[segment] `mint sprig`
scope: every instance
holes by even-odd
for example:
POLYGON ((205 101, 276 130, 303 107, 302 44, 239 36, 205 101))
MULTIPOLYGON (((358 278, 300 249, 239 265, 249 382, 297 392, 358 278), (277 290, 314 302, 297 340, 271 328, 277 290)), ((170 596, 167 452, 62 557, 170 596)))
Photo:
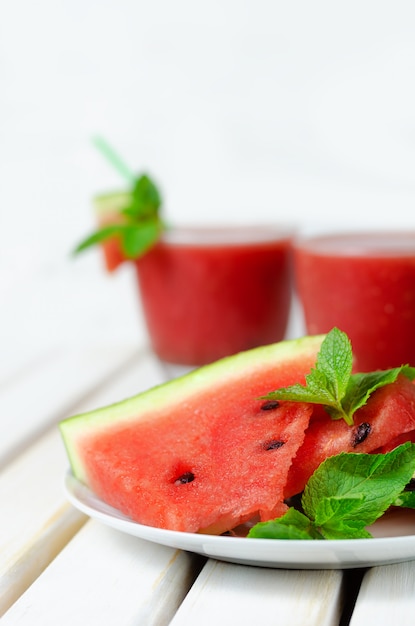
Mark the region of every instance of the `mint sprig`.
POLYGON ((137 179, 131 194, 131 203, 119 212, 123 218, 123 222, 102 227, 80 242, 74 250, 75 254, 84 251, 92 246, 103 242, 111 238, 119 237, 121 248, 126 257, 132 259, 138 258, 147 252, 156 242, 164 229, 164 225, 159 215, 159 211, 161 204, 161 197, 156 186, 147 175, 143 174, 137 179))
POLYGON ((119 172, 132 185, 130 193, 130 203, 123 209, 118 212, 121 217, 120 223, 103 226, 81 241, 74 250, 76 254, 114 237, 119 239, 122 251, 126 258, 137 259, 144 254, 156 243, 165 227, 160 215, 162 203, 161 195, 154 181, 145 173, 135 177, 129 169, 106 141, 101 138, 96 138, 94 142, 96 146, 119 172))
POLYGON ((269 393, 262 399, 273 400, 282 400, 303 402, 323 405, 333 419, 344 419, 349 426, 354 425, 353 416, 356 410, 365 405, 370 396, 376 389, 395 382, 400 373, 411 379, 415 379, 415 368, 406 365, 388 370, 368 373, 362 373, 352 374, 353 357, 351 344, 346 334, 337 328, 333 328, 325 337, 320 347, 315 366, 306 377, 306 384, 302 385, 298 383, 269 393))
POLYGON ((310 478, 303 493, 301 502, 303 513, 291 507, 281 518, 267 522, 259 522, 248 532, 248 537, 255 538, 290 539, 327 539, 368 538, 372 537, 367 528, 383 515, 390 506, 415 506, 415 498, 410 495, 405 497, 405 488, 415 471, 415 444, 408 442, 387 453, 381 454, 369 454, 343 453, 330 457, 323 462, 310 478))

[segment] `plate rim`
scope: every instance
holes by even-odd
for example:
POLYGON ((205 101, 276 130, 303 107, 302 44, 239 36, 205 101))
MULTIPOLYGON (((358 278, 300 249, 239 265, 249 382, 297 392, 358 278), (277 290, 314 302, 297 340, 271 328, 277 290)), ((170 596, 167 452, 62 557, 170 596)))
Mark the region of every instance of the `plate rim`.
POLYGON ((413 534, 380 537, 313 541, 258 538, 234 537, 193 533, 166 529, 140 524, 106 503, 87 486, 74 476, 70 469, 64 477, 64 490, 67 498, 73 506, 90 517, 120 531, 153 543, 197 553, 220 560, 266 567, 305 569, 336 569, 359 568, 405 561, 415 560, 415 525, 413 534), (352 559, 347 562, 339 560, 328 563, 323 558, 301 564, 301 560, 291 559, 287 561, 283 558, 270 558, 265 561, 262 557, 262 552, 277 552, 280 548, 284 554, 288 551, 293 554, 298 551, 309 556, 323 552, 332 552, 338 555, 344 552, 358 553, 361 548, 369 545, 375 558, 352 559), (412 556, 382 559, 375 557, 377 551, 382 547, 395 546, 413 547, 412 556), (217 547, 221 545, 234 548, 242 546, 260 547, 260 554, 258 559, 243 556, 239 559, 233 555, 234 549, 221 551, 217 547), (207 549, 216 548, 211 554, 207 549), (80 498, 79 492, 86 495, 80 498), (96 501, 100 506, 93 506, 96 501), (199 544, 198 550, 194 544, 199 544))

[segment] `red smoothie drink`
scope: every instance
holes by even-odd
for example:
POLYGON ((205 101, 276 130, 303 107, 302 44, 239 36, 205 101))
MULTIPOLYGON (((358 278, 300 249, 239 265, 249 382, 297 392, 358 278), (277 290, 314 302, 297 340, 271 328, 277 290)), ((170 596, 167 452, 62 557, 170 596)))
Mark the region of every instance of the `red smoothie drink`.
POLYGON ((308 238, 296 243, 294 252, 296 285, 303 308, 307 334, 325 333, 335 326, 348 333, 356 359, 354 366, 355 371, 372 371, 391 368, 406 364, 415 365, 415 233, 379 232, 330 235, 308 238))
POLYGON ((160 359, 166 362, 190 366, 198 366, 240 351, 281 340, 285 336, 291 301, 291 236, 275 227, 249 227, 242 228, 198 228, 176 229, 166 233, 153 249, 138 260, 134 261, 144 313, 153 348, 160 359))

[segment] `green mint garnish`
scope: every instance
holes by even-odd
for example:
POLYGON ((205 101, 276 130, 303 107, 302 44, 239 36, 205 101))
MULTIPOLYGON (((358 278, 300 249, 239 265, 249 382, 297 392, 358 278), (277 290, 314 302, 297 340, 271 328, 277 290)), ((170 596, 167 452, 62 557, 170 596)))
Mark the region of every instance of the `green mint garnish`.
POLYGON ((132 186, 130 194, 131 199, 130 204, 119 212, 122 217, 121 223, 102 227, 80 242, 73 252, 78 253, 92 246, 103 242, 115 236, 119 239, 122 251, 127 258, 133 259, 138 258, 144 254, 155 244, 164 228, 164 224, 160 217, 160 213, 162 202, 160 193, 156 185, 147 174, 142 174, 137 177, 133 175, 121 159, 103 139, 97 138, 94 143, 111 163, 132 186))
POLYGON ((405 490, 399 495, 393 503, 393 506, 398 506, 404 508, 408 508, 415 509, 415 491, 411 490, 405 490))
POLYGON ((251 528, 247 537, 254 538, 278 539, 297 540, 301 540, 324 539, 324 537, 309 517, 291 506, 284 515, 279 518, 265 522, 260 522, 251 528))
POLYGON ((356 410, 365 405, 369 397, 377 389, 395 381, 400 373, 411 379, 415 379, 415 368, 404 365, 400 367, 376 372, 352 374, 352 363, 353 359, 351 343, 346 334, 337 328, 333 328, 326 336, 321 345, 317 358, 315 366, 306 377, 306 385, 297 384, 271 392, 264 399, 296 401, 323 405, 333 419, 344 419, 348 425, 353 425, 353 416, 356 410))
POLYGON ((327 539, 368 538, 372 536, 366 527, 374 523, 391 505, 408 506, 415 506, 414 492, 404 492, 405 487, 411 479, 415 471, 415 444, 408 442, 385 454, 367 454, 345 453, 330 457, 323 462, 310 478, 303 493, 301 502, 303 513, 291 507, 282 517, 275 520, 257 523, 249 532, 248 537, 255 538, 290 539, 327 539))

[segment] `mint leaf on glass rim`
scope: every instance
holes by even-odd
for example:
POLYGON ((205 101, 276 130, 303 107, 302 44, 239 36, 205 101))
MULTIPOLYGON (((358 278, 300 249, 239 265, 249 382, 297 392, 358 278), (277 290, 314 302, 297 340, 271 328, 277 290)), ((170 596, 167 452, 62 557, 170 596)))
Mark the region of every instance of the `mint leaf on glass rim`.
POLYGON ((404 365, 394 369, 369 373, 352 374, 353 353, 350 341, 344 332, 335 327, 327 334, 322 343, 317 358, 315 366, 305 378, 305 385, 297 384, 275 390, 262 398, 269 400, 282 400, 304 402, 323 405, 333 419, 344 419, 348 425, 352 426, 354 412, 363 406, 374 391, 382 386, 393 383, 401 373, 411 379, 415 379, 415 368, 404 365))
POLYGON ((122 211, 122 214, 127 216, 135 220, 141 220, 149 218, 153 218, 157 216, 162 202, 160 193, 155 184, 146 174, 143 174, 137 178, 131 193, 132 199, 131 205, 122 211))
POLYGON ((158 238, 160 233, 160 225, 156 219, 149 219, 139 224, 129 224, 124 226, 121 230, 121 243, 124 254, 129 258, 137 258, 141 256, 150 249, 158 238))
POLYGON ((100 244, 109 239, 118 238, 123 252, 126 257, 132 259, 138 258, 147 252, 157 241, 164 230, 165 226, 160 216, 162 201, 161 194, 154 181, 145 173, 135 176, 107 142, 101 138, 96 138, 94 142, 97 147, 111 164, 128 182, 130 189, 128 206, 118 211, 117 216, 117 223, 111 224, 98 229, 80 242, 74 249, 74 255, 95 245, 100 244))
POLYGON ((155 185, 146 174, 137 179, 135 187, 131 195, 131 204, 119 213, 124 221, 106 226, 99 229, 80 242, 73 252, 78 253, 90 247, 101 243, 111 238, 118 237, 123 251, 126 257, 132 259, 138 258, 144 254, 156 243, 165 227, 159 215, 161 200, 160 195, 155 185))
POLYGON ((115 225, 106 226, 96 231, 78 244, 73 253, 78 253, 94 245, 101 243, 106 240, 115 236, 120 236, 121 232, 121 225, 117 224, 113 224, 115 225))

